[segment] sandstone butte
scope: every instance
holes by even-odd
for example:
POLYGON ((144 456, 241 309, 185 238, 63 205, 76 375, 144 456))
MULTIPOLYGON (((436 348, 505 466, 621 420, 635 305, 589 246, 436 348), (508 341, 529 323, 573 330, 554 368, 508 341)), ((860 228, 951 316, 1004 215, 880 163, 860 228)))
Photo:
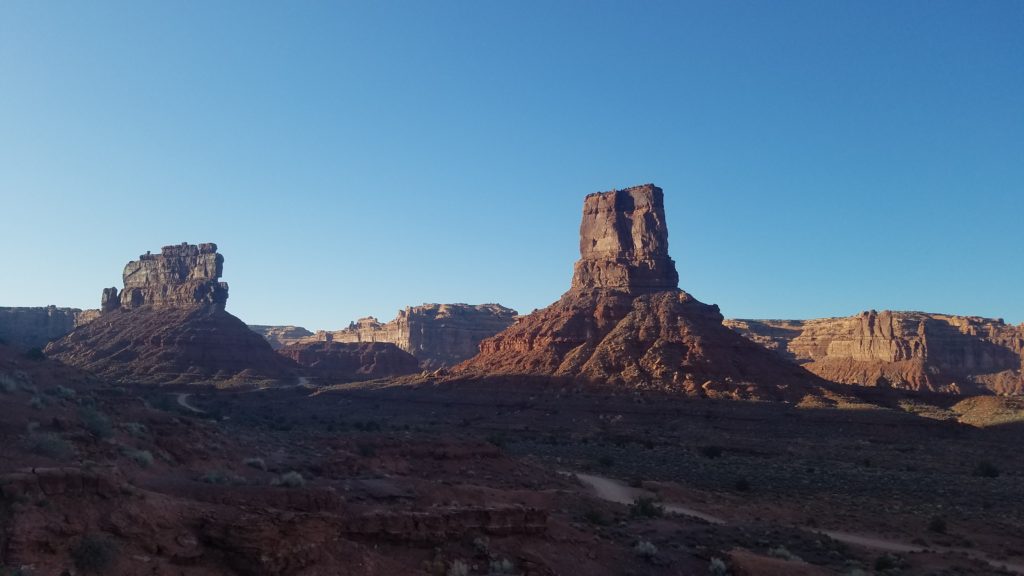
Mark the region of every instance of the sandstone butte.
POLYGON ((274 352, 266 341, 225 310, 228 293, 228 284, 219 281, 223 271, 223 258, 213 243, 194 245, 184 244, 163 247, 160 254, 145 254, 126 265, 123 274, 123 289, 109 288, 103 290, 100 316, 47 345, 45 352, 50 356, 108 379, 142 383, 186 383, 206 381, 291 379, 295 365, 274 352))
POLYGON ((453 368, 452 378, 527 377, 554 378, 632 387, 680 390, 695 396, 746 398, 791 398, 825 383, 814 375, 725 327, 718 306, 704 304, 678 288, 678 273, 669 253, 662 189, 650 184, 620 190, 591 194, 585 197, 580 232, 580 254, 569 290, 554 304, 521 318, 504 332, 481 342, 479 355, 453 368))
POLYGON ((327 341, 310 341, 293 343, 278 349, 278 353, 294 361, 304 368, 304 373, 317 378, 319 384, 325 384, 402 376, 420 372, 420 363, 415 357, 389 342, 342 343, 327 341))
POLYGON ((986 393, 1009 394, 1024 394, 1024 326, 1009 325, 998 319, 912 312, 872 311, 849 317, 806 320, 727 320, 727 325, 752 340, 801 365, 823 378, 840 383, 966 394, 986 393))
POLYGON ((513 323, 517 314, 515 310, 496 304, 475 304, 455 303, 451 304, 425 304, 400 310, 393 320, 383 323, 373 317, 366 317, 353 322, 345 329, 334 331, 318 331, 314 334, 303 328, 288 326, 249 326, 255 331, 263 335, 275 348, 321 342, 361 344, 370 343, 391 343, 418 359, 422 368, 431 370, 454 365, 476 355, 481 341, 502 331, 513 323))

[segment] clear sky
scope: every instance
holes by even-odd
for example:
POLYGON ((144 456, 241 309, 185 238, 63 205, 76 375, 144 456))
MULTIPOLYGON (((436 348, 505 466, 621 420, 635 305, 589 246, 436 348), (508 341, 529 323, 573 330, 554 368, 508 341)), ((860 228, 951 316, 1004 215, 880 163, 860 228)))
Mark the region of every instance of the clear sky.
POLYGON ((671 253, 679 266, 681 287, 733 317, 803 318, 852 314, 865 309, 910 309, 1024 319, 1024 2, 1012 1, 569 1, 347 2, 163 1, 89 2, 4 0, 0 6, 0 305, 98 307, 102 287, 117 285, 125 262, 168 243, 216 241, 225 256, 230 311, 248 322, 338 328, 365 314, 390 319, 400 307, 428 302, 499 302, 525 312, 552 303, 569 285, 584 194, 653 181, 665 190, 671 253))

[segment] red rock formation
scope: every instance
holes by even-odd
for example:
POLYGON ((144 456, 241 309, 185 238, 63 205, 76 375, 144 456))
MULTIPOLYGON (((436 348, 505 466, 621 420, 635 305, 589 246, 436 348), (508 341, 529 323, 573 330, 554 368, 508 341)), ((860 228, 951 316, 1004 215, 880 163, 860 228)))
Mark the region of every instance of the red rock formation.
POLYGON ((206 381, 288 379, 295 365, 275 353, 266 341, 224 310, 228 286, 218 281, 224 261, 214 244, 184 245, 164 247, 160 255, 144 255, 124 268, 125 287, 115 299, 113 289, 103 290, 103 314, 47 346, 46 353, 62 361, 113 380, 158 384, 173 382, 185 383, 206 381))
POLYGON ((553 376, 630 386, 678 389, 697 395, 744 397, 749 396, 781 397, 820 382, 812 375, 725 328, 717 306, 703 304, 676 287, 678 277, 673 261, 668 257, 662 191, 651 184, 634 188, 586 196, 581 232, 581 259, 576 265, 571 289, 552 305, 518 320, 514 326, 480 344, 480 355, 454 368, 454 376, 553 376))
POLYGON ((288 326, 249 325, 249 328, 266 339, 275 351, 283 347, 307 339, 315 334, 302 327, 288 326))
POLYGON ((1001 320, 916 312, 867 311, 856 316, 802 321, 758 320, 730 320, 726 324, 752 340, 767 346, 824 378, 841 383, 960 393, 992 392, 1004 394, 1024 393, 1024 329, 1006 324, 1001 320))
POLYGON ((348 343, 320 341, 290 344, 278 350, 278 353, 306 368, 308 373, 325 381, 341 382, 391 377, 412 374, 420 371, 418 359, 391 343, 380 342, 348 343))
POLYGON ((472 305, 457 303, 453 304, 425 304, 400 311, 395 319, 383 324, 374 317, 362 318, 340 331, 319 331, 314 335, 296 337, 283 331, 281 327, 251 326, 273 343, 276 339, 283 345, 321 341, 352 343, 380 342, 393 344, 416 357, 427 370, 456 364, 475 355, 481 341, 502 331, 513 323, 517 311, 495 304, 472 305))

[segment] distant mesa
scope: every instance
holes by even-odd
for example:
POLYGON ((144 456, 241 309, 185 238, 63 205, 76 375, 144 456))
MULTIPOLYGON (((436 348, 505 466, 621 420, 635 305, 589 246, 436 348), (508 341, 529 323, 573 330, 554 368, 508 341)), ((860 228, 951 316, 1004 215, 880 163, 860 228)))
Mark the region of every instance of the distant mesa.
POLYGON ((393 320, 383 323, 373 317, 366 317, 350 323, 347 328, 335 331, 319 331, 313 334, 303 328, 276 326, 249 326, 255 331, 261 334, 277 348, 300 343, 323 342, 348 343, 391 343, 419 360, 421 368, 431 370, 455 365, 475 355, 478 351, 480 342, 504 330, 514 322, 518 314, 515 310, 496 304, 475 304, 455 303, 451 304, 428 304, 402 309, 393 320))
POLYGON ((249 381, 291 379, 296 365, 273 351, 268 343, 250 330, 238 319, 225 311, 229 286, 219 280, 223 270, 223 259, 215 244, 184 244, 164 247, 158 255, 148 253, 127 264, 123 273, 123 289, 109 288, 102 291, 100 316, 47 346, 47 354, 67 363, 113 380, 158 384, 237 380, 249 381))
POLYGON ((402 376, 420 372, 420 363, 415 357, 389 342, 344 343, 328 341, 311 341, 290 344, 279 349, 278 353, 289 358, 304 368, 304 373, 317 378, 318 384, 326 384, 402 376))
POLYGON ((75 308, 61 308, 54 306, 45 307, 0 307, 0 341, 18 350, 26 350, 34 348, 42 349, 52 340, 63 336, 78 326, 86 323, 98 316, 99 310, 83 310, 75 308))
POLYGON ((848 317, 807 320, 727 320, 726 325, 783 357, 797 362, 821 377, 840 383, 940 392, 970 394, 983 393, 1024 394, 1024 326, 1009 325, 998 319, 917 312, 872 311, 848 317))
POLYGON ((571 288, 555 304, 519 319, 512 327, 481 343, 479 355, 453 368, 455 378, 505 376, 559 377, 631 387, 679 390, 695 396, 746 398, 780 398, 798 394, 824 382, 802 368, 753 343, 724 326, 717 306, 703 304, 678 288, 678 273, 668 253, 668 235, 661 188, 651 184, 588 195, 584 200, 579 261, 575 265, 571 288))

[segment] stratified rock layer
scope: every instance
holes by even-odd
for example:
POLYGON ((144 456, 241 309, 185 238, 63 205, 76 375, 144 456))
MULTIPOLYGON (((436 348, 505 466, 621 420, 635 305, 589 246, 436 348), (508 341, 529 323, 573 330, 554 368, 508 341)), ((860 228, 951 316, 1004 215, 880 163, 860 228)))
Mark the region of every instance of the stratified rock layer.
POLYGON ((0 307, 0 340, 17 349, 43 348, 47 343, 68 333, 77 326, 88 322, 99 314, 96 310, 82 310, 75 308, 60 308, 53 306, 46 307, 0 307))
POLYGON ((668 256, 668 234, 663 205, 663 190, 651 184, 618 191, 591 194, 585 197, 580 231, 580 259, 575 265, 571 288, 578 290, 593 288, 623 289, 633 291, 652 291, 676 289, 679 281, 674 261, 668 256))
POLYGON ((728 320, 727 325, 752 340, 768 347, 784 357, 794 360, 821 377, 841 383, 958 393, 993 392, 1003 394, 1019 394, 1024 392, 1024 326, 1010 326, 1001 320, 916 312, 867 311, 855 316, 801 321, 787 320, 728 320))
POLYGON ((291 344, 278 350, 278 353, 294 361, 306 369, 306 373, 321 379, 321 383, 355 381, 406 375, 419 372, 419 361, 412 355, 398 348, 395 344, 382 342, 348 343, 317 341, 291 344))
POLYGON ((676 287, 677 273, 669 254, 661 189, 650 185, 586 196, 581 233, 581 259, 576 265, 571 289, 552 305, 520 319, 511 328, 481 343, 479 355, 454 368, 454 377, 532 376, 559 377, 602 384, 675 389, 699 396, 780 398, 802 394, 808 387, 823 383, 810 373, 756 345, 723 326, 719 307, 702 303, 676 287))
POLYGON ((237 380, 253 381, 290 379, 295 365, 273 351, 267 342, 238 319, 224 310, 228 286, 218 280, 222 272, 223 261, 214 244, 183 245, 163 247, 160 255, 144 255, 126 266, 124 272, 125 287, 115 299, 116 289, 108 288, 103 291, 101 315, 46 347, 47 354, 67 363, 113 380, 155 384, 237 380))
POLYGON ((250 327, 271 340, 276 339, 284 345, 322 341, 349 343, 383 342, 393 344, 416 357, 424 368, 431 369, 454 365, 475 355, 481 341, 500 332, 512 324, 517 314, 515 310, 496 304, 426 304, 401 310, 393 321, 383 323, 372 317, 362 318, 340 331, 318 331, 315 335, 293 338, 278 327, 250 327))
MULTIPOLYGON (((208 243, 194 245, 183 244, 163 247, 158 255, 148 253, 140 256, 139 260, 131 261, 126 265, 123 274, 124 287, 116 300, 122 308, 135 308, 147 305, 172 306, 210 305, 224 309, 228 294, 228 285, 218 281, 223 272, 223 256, 218 253, 216 244, 208 243)), ((109 289, 104 289, 102 307, 106 311, 118 307, 109 289)))

